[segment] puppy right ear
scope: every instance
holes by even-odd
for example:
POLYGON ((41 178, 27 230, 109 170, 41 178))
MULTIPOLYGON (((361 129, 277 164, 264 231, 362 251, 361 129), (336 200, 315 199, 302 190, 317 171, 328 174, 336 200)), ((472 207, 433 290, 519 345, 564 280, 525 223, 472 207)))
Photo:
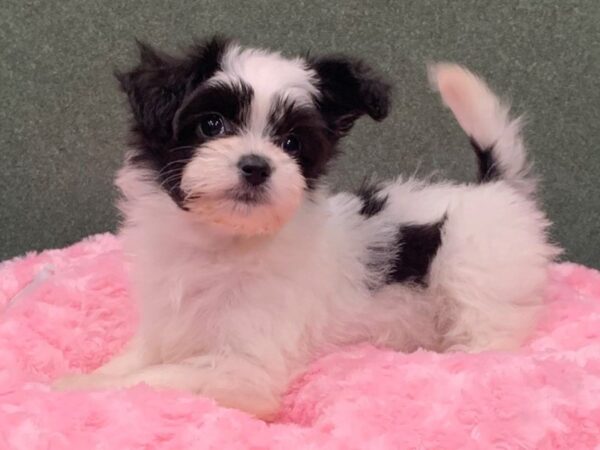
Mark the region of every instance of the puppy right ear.
POLYGON ((134 131, 141 134, 146 138, 166 142, 172 137, 173 130, 172 123, 176 113, 186 94, 217 71, 220 63, 221 57, 227 46, 229 41, 220 37, 215 37, 211 39, 196 45, 185 55, 181 57, 172 56, 157 50, 147 44, 140 41, 136 41, 139 53, 139 63, 131 70, 123 72, 114 72, 122 90, 127 96, 134 119, 134 131))

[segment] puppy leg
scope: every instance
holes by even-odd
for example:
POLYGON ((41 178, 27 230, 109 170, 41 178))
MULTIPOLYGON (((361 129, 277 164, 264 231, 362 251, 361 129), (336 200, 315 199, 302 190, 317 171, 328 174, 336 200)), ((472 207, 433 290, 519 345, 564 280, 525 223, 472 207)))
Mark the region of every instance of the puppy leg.
POLYGON ((429 287, 446 305, 440 309, 441 320, 445 318, 446 323, 443 347, 449 350, 468 350, 473 351, 514 349, 527 337, 533 328, 542 305, 548 264, 555 253, 554 247, 547 243, 545 232, 546 221, 533 202, 505 184, 498 183, 479 187, 464 193, 460 200, 451 206, 444 228, 443 242, 431 266, 429 287))
POLYGON ((186 360, 176 364, 160 364, 149 366, 125 375, 110 375, 100 372, 82 376, 69 378, 55 384, 55 387, 61 390, 123 388, 143 383, 151 386, 189 391, 213 398, 222 406, 239 409, 266 420, 273 419, 278 411, 280 403, 280 396, 286 385, 284 379, 274 380, 265 369, 241 358, 212 356, 209 355, 186 360))
POLYGON ((128 374, 137 371, 152 363, 150 353, 144 344, 143 340, 139 336, 135 336, 120 353, 114 356, 106 363, 92 372, 94 374, 99 374, 115 376, 128 374))
POLYGON ((121 352, 112 358, 105 364, 96 369, 90 373, 84 374, 72 374, 64 376, 53 382, 53 387, 60 390, 66 389, 82 385, 92 384, 95 379, 125 375, 135 372, 151 364, 149 353, 143 344, 142 340, 136 336, 130 342, 121 352))

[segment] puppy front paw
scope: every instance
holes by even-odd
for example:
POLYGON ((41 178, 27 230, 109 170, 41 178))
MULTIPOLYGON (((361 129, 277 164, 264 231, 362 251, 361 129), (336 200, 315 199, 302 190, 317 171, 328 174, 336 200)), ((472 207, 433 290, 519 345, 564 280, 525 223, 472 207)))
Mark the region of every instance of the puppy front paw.
POLYGON ((107 377, 99 374, 70 374, 62 377, 54 381, 51 385, 53 390, 60 391, 82 390, 106 387, 107 385, 107 377))

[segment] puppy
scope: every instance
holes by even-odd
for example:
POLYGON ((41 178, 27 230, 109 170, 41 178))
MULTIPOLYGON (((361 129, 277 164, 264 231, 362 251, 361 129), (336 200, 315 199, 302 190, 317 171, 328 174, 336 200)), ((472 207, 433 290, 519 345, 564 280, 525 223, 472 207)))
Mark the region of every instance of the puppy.
POLYGON ((515 348, 529 333, 541 306, 547 266, 558 251, 547 239, 548 220, 535 202, 535 183, 530 175, 519 123, 481 80, 459 65, 441 64, 430 68, 430 80, 471 140, 479 167, 478 181, 472 184, 430 183, 411 179, 365 184, 355 193, 329 194, 321 179, 344 137, 359 117, 366 115, 379 122, 387 116, 391 88, 361 61, 339 56, 287 59, 278 53, 244 48, 233 42, 215 38, 195 47, 185 56, 170 56, 140 44, 140 62, 133 70, 117 75, 133 113, 131 149, 117 178, 124 221, 121 233, 127 257, 132 261, 132 286, 141 314, 138 332, 122 354, 91 374, 70 376, 55 384, 62 389, 124 387, 141 383, 196 392, 269 421, 275 417, 288 383, 320 355, 346 345, 364 342, 408 352, 417 349, 474 351, 515 348))

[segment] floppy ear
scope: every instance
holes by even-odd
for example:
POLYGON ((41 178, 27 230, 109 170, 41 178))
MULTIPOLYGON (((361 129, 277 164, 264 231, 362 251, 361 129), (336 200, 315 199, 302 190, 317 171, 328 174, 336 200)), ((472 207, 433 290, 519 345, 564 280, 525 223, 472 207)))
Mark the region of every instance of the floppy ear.
POLYGON ((205 42, 194 46, 188 54, 180 57, 171 56, 156 50, 147 44, 136 40, 139 51, 139 63, 130 71, 114 73, 123 92, 127 94, 134 121, 134 131, 149 139, 165 142, 171 138, 173 133, 172 123, 176 112, 187 93, 213 74, 218 68, 221 56, 228 43, 224 38, 215 37, 205 42))
POLYGON ((381 121, 388 115, 390 104, 391 86, 380 77, 366 64, 359 60, 343 56, 326 56, 312 60, 310 64, 317 74, 321 93, 318 103, 320 109, 332 130, 340 137, 348 133, 356 120, 362 115, 366 114, 376 121, 381 121))

